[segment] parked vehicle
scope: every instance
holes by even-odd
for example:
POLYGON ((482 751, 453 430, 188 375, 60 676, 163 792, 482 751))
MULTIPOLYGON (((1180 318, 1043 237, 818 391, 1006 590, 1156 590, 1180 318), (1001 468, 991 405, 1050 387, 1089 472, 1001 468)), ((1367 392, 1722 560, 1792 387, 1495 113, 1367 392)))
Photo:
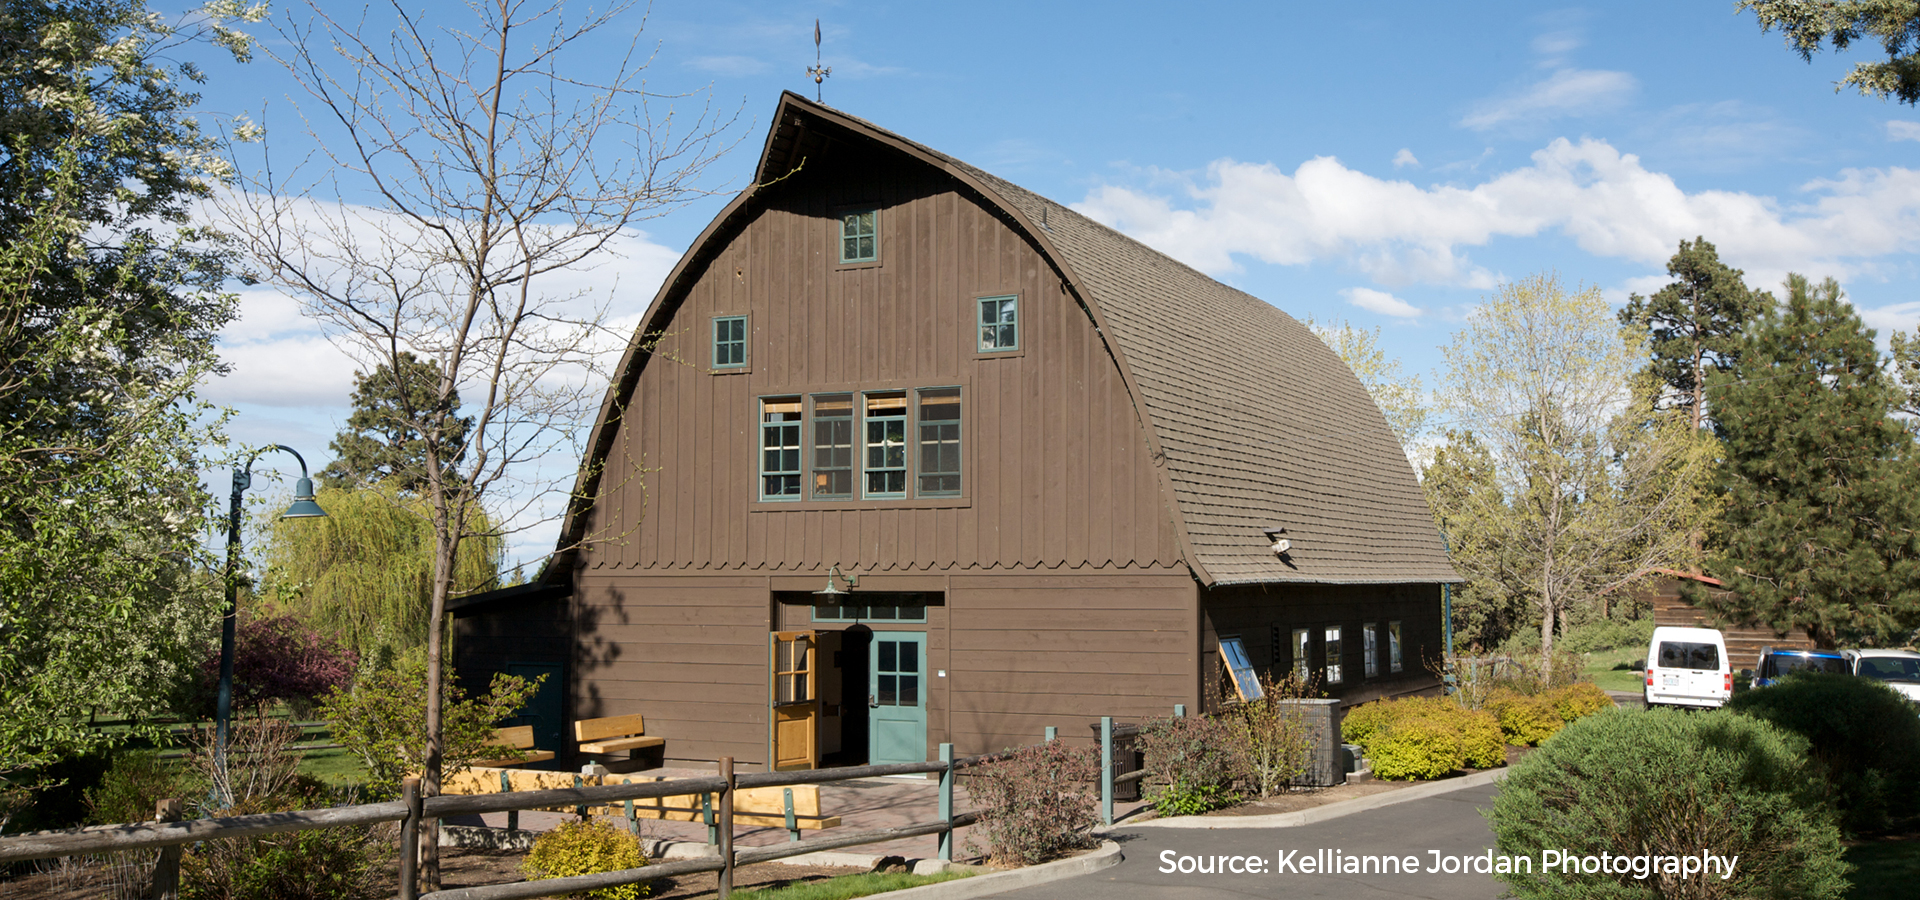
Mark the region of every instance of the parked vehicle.
POLYGON ((1911 701, 1920 702, 1920 653, 1904 650, 1850 649, 1841 652, 1856 676, 1875 679, 1884 682, 1911 701))
POLYGON ((1751 682, 1752 687, 1761 687, 1771 684, 1792 671, 1809 670, 1841 674, 1853 674, 1853 668, 1839 652, 1827 650, 1812 650, 1792 648, 1776 648, 1768 646, 1762 648, 1751 682))
POLYGON ((1655 629, 1649 645, 1645 665, 1645 704, 1650 708, 1663 705, 1700 708, 1718 708, 1731 698, 1733 677, 1722 633, 1716 629, 1663 626, 1655 629))

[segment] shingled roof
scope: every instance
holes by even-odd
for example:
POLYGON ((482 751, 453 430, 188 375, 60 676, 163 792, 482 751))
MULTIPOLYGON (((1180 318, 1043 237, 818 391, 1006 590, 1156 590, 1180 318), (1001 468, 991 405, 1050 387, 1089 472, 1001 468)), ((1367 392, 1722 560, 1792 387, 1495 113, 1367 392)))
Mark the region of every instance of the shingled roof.
MULTIPOLYGON (((1458 582, 1415 476, 1380 410, 1348 367, 1305 326, 1271 304, 1229 286, 1051 200, 842 112, 786 93, 763 151, 755 182, 768 183, 788 173, 801 156, 834 139, 867 139, 896 149, 947 172, 991 206, 997 207, 1049 258, 1093 319, 1126 379, 1176 507, 1188 562, 1203 584, 1458 582), (1283 526, 1293 547, 1285 558, 1276 557, 1263 530, 1283 526)), ((751 197, 751 188, 709 227, 710 235, 751 197)), ((661 291, 667 299, 686 261, 661 291)))

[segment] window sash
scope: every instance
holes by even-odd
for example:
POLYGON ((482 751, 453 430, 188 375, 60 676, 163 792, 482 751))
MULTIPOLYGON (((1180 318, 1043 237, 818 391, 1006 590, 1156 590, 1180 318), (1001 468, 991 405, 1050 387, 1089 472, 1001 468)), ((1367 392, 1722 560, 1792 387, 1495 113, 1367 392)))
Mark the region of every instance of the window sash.
POLYGON ((979 352, 988 352, 1015 350, 1019 348, 1018 323, 1018 296, 1000 296, 978 299, 979 352))
POLYGON ((1292 633, 1293 661, 1293 669, 1303 683, 1311 679, 1311 633, 1309 629, 1294 629, 1292 633))
POLYGON ((960 391, 956 388, 919 390, 918 421, 919 443, 917 461, 919 473, 917 494, 924 497, 952 497, 961 495, 962 466, 960 391))
POLYGON ((1377 629, 1377 625, 1369 624, 1363 627, 1364 672, 1366 677, 1370 678, 1379 676, 1377 629))
POLYGON ((1342 630, 1340 626, 1327 626, 1324 635, 1326 658, 1326 679, 1329 684, 1341 683, 1343 679, 1341 660, 1342 652, 1342 630))
POLYGON ((877 259, 877 210, 863 210, 844 213, 840 220, 840 262, 845 263, 872 261, 877 259))
POLYGON ((855 467, 853 402, 851 394, 818 395, 814 397, 812 495, 815 499, 836 500, 852 499, 855 467))
POLYGON ((746 316, 718 317, 713 320, 713 342, 711 367, 716 368, 728 368, 744 366, 746 362, 746 316))
POLYGON ((903 498, 907 491, 907 411, 905 394, 900 392, 867 395, 863 425, 864 441, 864 496, 878 498, 903 498))
POLYGON ((1388 639, 1390 671, 1397 673, 1403 671, 1403 661, 1401 637, 1401 621, 1389 621, 1388 626, 1388 639))
POLYGON ((761 492, 763 500, 799 500, 801 483, 801 406, 797 398, 765 399, 762 403, 761 428, 761 492))

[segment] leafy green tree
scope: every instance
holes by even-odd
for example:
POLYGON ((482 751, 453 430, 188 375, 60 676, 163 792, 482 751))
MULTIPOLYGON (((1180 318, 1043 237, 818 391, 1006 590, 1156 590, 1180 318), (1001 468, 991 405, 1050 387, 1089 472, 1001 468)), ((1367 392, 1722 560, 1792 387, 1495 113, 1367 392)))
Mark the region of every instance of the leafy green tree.
MULTIPOLYGON (((365 668, 382 669, 404 654, 426 646, 434 570, 435 542, 429 502, 417 494, 403 494, 390 480, 358 489, 322 487, 316 498, 329 515, 319 520, 270 520, 263 555, 267 570, 260 587, 268 605, 292 612, 359 654, 365 668)), ((461 595, 490 588, 497 582, 505 542, 479 507, 468 507, 472 537, 462 542, 454 564, 454 594, 461 595)))
POLYGON ((1915 0, 1739 0, 1735 8, 1754 10, 1764 33, 1780 27, 1788 46, 1808 61, 1828 41, 1836 51, 1847 49, 1854 41, 1877 40, 1888 56, 1885 61, 1859 62, 1837 87, 1851 85, 1866 95, 1895 98, 1910 105, 1920 102, 1920 3, 1915 0))
POLYGON ((1726 504, 1718 551, 1709 556, 1708 571, 1725 581, 1728 593, 1703 594, 1695 600, 1733 619, 1763 622, 1779 630, 1802 625, 1824 647, 1851 640, 1899 639, 1920 626, 1920 495, 1913 439, 1890 414, 1897 395, 1883 372, 1872 336, 1831 278, 1816 287, 1800 275, 1789 275, 1785 305, 1772 309, 1750 332, 1733 372, 1713 376, 1718 427, 1724 442, 1726 504))
POLYGON ((1670 400, 1689 410, 1693 426, 1700 427, 1707 414, 1706 374, 1709 370, 1724 371, 1733 364, 1743 326, 1763 302, 1742 280, 1743 273, 1720 262, 1715 247, 1701 237, 1691 242, 1682 239, 1666 270, 1676 280, 1647 298, 1634 294, 1619 315, 1622 324, 1650 336, 1651 370, 1671 391, 1670 400))
POLYGON ((95 0, 64 4, 9 4, 0 14, 0 284, 0 778, 29 783, 47 763, 124 739, 130 732, 86 728, 89 715, 134 716, 155 712, 191 668, 215 630, 220 590, 203 572, 206 498, 197 480, 198 448, 220 443, 218 428, 190 398, 198 380, 217 367, 212 336, 233 314, 233 297, 220 291, 228 258, 217 235, 192 224, 191 206, 230 174, 217 142, 201 133, 187 114, 200 73, 190 64, 161 65, 184 44, 211 38, 244 57, 245 41, 218 23, 244 10, 226 5, 195 18, 204 28, 176 28, 132 0, 95 0))
POLYGON ((1511 515, 1498 483, 1491 454, 1470 431, 1449 429, 1423 469, 1422 482, 1433 515, 1448 543, 1450 556, 1467 581, 1453 588, 1452 615, 1456 642, 1481 651, 1497 647, 1528 624, 1527 592, 1521 574, 1527 568, 1509 546, 1498 540, 1498 523, 1511 515))
MULTIPOLYGON (((334 739, 361 758, 370 773, 368 787, 381 796, 397 794, 402 776, 421 771, 427 759, 429 743, 425 714, 428 684, 425 662, 417 656, 392 668, 360 678, 350 688, 338 689, 322 700, 318 713, 329 723, 334 739)), ((498 744, 494 737, 495 723, 514 715, 534 694, 545 675, 532 681, 496 672, 486 696, 469 699, 450 677, 443 691, 442 707, 445 712, 442 740, 446 771, 450 774, 464 769, 476 760, 512 755, 513 750, 498 744)))
POLYGON ((1689 538, 1706 506, 1703 489, 1711 458, 1710 441, 1681 416, 1652 410, 1657 385, 1632 375, 1643 356, 1642 345, 1621 329, 1596 287, 1569 292, 1551 275, 1542 275, 1507 284, 1474 311, 1446 351, 1444 398, 1484 450, 1462 455, 1461 465, 1477 474, 1440 502, 1438 514, 1470 521, 1475 539, 1454 551, 1463 568, 1477 575, 1470 588, 1528 608, 1540 630, 1543 659, 1551 661, 1555 632, 1564 632, 1606 592, 1644 577, 1653 568, 1684 566, 1690 554, 1689 538))
POLYGON ((338 487, 354 487, 377 483, 390 484, 403 492, 418 493, 429 485, 425 431, 435 431, 443 445, 435 456, 444 483, 460 484, 458 469, 474 419, 458 415, 461 400, 456 386, 441 394, 442 380, 440 366, 403 350, 394 357, 397 365, 381 364, 370 374, 356 373, 349 426, 337 434, 330 446, 336 458, 319 474, 325 484, 338 487))
POLYGON ((1398 359, 1389 358, 1379 344, 1380 331, 1377 327, 1370 332, 1343 321, 1322 325, 1309 318, 1305 324, 1344 361, 1366 388, 1404 448, 1412 448, 1423 431, 1428 414, 1427 401, 1418 375, 1404 375, 1398 359))

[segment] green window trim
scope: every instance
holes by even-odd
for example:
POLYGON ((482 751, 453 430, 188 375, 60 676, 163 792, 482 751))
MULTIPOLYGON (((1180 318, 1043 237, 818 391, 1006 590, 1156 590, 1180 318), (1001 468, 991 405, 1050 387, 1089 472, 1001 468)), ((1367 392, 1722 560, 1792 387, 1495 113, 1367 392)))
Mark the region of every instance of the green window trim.
POLYGON ((713 369, 744 367, 747 363, 747 316, 719 316, 712 320, 713 328, 710 364, 713 369))
POLYGON ((903 499, 907 497, 908 448, 907 435, 907 395, 905 391, 874 392, 864 396, 863 436, 863 497, 881 499, 903 499))
POLYGON ((916 457, 918 472, 916 495, 922 497, 957 497, 962 495, 962 444, 961 393, 959 388, 935 388, 917 390, 917 424, 919 444, 916 457))
POLYGON ((839 221, 840 242, 839 261, 844 264, 878 261, 877 209, 850 210, 842 214, 839 221))
POLYGON ((1017 294, 978 298, 976 319, 979 330, 978 352, 985 353, 1012 351, 1020 349, 1018 304, 1017 294))
POLYGON ((762 500, 788 501, 801 499, 801 403, 798 397, 766 398, 761 401, 760 431, 761 437, 760 495, 762 500))
POLYGON ((813 454, 811 476, 811 498, 819 500, 848 500, 853 498, 856 473, 854 439, 855 428, 853 395, 849 393, 814 395, 812 413, 813 454))

